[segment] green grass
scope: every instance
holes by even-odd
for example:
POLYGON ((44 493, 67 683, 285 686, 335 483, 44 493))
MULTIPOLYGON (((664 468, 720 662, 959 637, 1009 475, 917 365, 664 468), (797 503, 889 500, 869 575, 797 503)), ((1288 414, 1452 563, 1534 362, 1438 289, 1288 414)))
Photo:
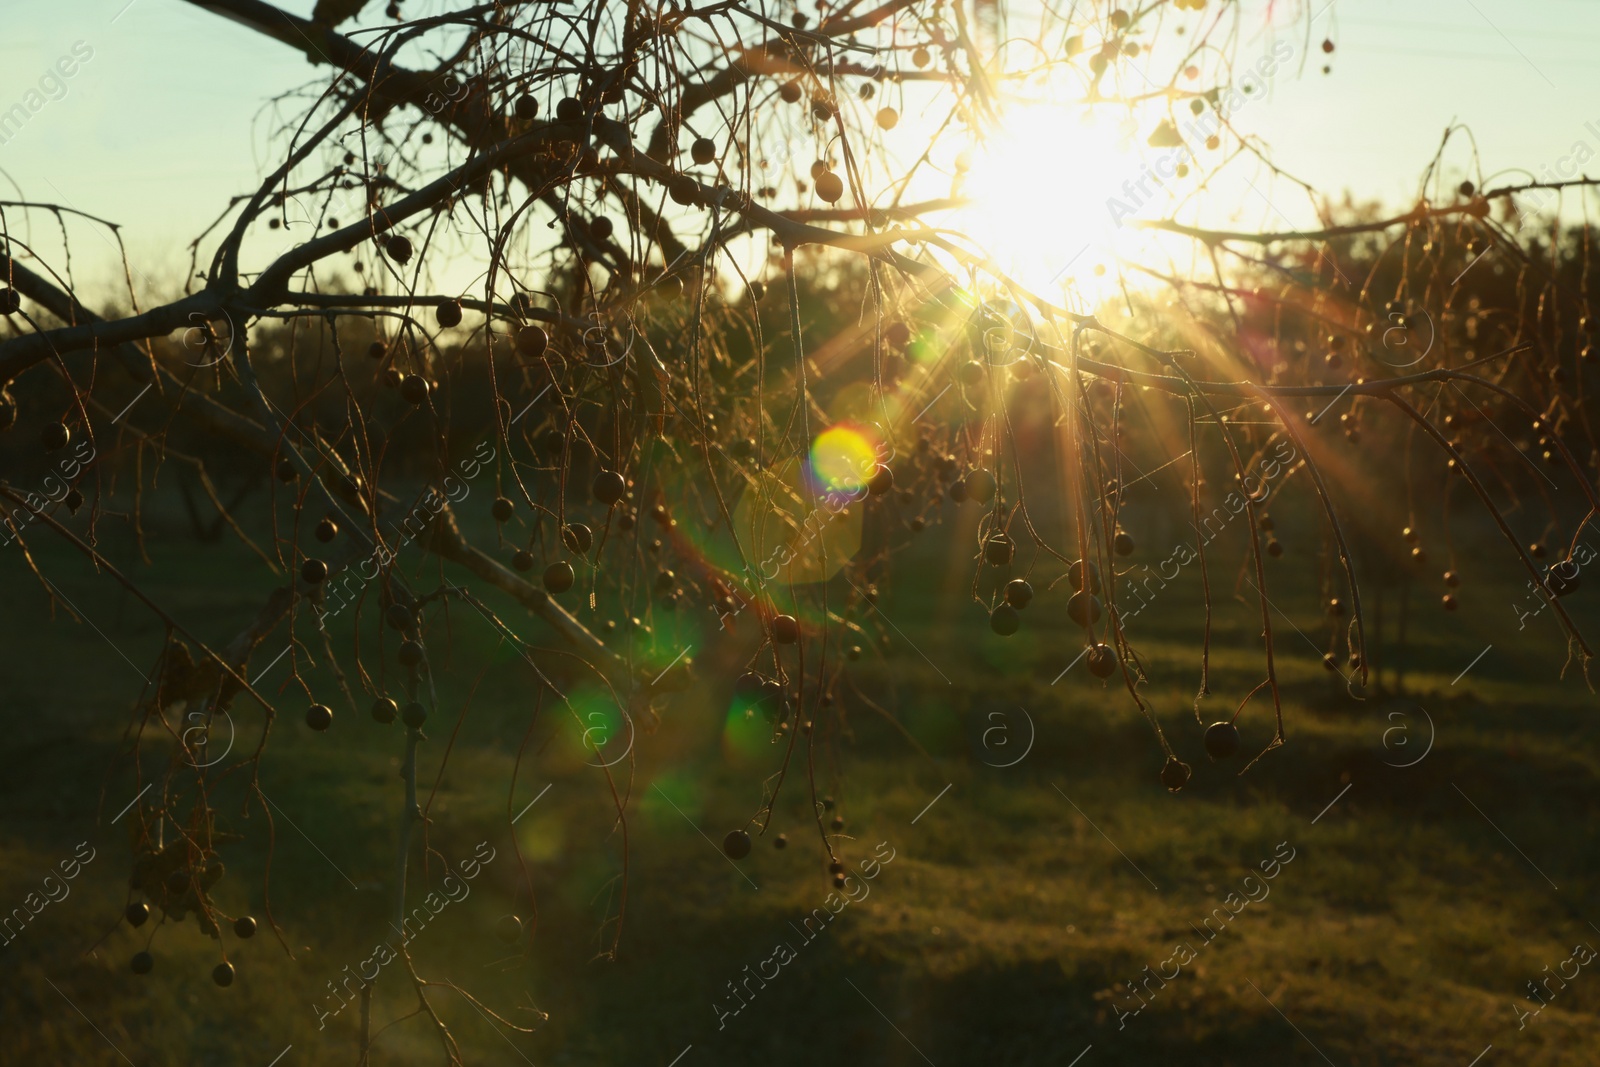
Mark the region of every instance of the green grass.
MULTIPOLYGON (((847 821, 840 856, 854 868, 882 841, 895 850, 869 892, 809 941, 794 929, 830 892, 802 745, 785 781, 769 833, 788 834, 789 848, 761 839, 736 869, 711 842, 747 820, 782 758, 781 746, 725 744, 725 689, 750 633, 695 650, 699 681, 639 725, 633 755, 614 769, 628 798, 625 851, 608 784, 587 765, 571 714, 547 699, 533 726, 514 795, 507 794, 538 686, 527 668, 470 609, 455 608, 421 763, 431 874, 415 851, 412 903, 487 840, 497 851, 469 893, 433 918, 410 946, 429 981, 457 984, 491 1010, 538 1028, 532 1037, 494 1027, 448 984, 431 986, 430 998, 473 1063, 1467 1065, 1492 1042, 1486 1063, 1591 1064, 1600 1021, 1600 974, 1587 967, 1520 1031, 1513 1005, 1580 942, 1600 944, 1600 856, 1584 817, 1598 805, 1595 697, 1569 669, 1547 616, 1517 631, 1514 580, 1473 590, 1476 611, 1415 610, 1405 698, 1351 699, 1315 658, 1328 638, 1311 591, 1286 570, 1273 598, 1289 742, 1239 776, 1240 760, 1209 764, 1191 704, 1198 677, 1196 576, 1188 574, 1133 623, 1152 679, 1142 692, 1195 779, 1181 794, 1168 794, 1156 780, 1163 756, 1150 727, 1118 687, 1101 687, 1081 666, 1051 683, 1077 653, 1082 639, 1053 619, 1066 589, 1041 590, 1010 641, 991 637, 980 610, 961 601, 966 568, 948 588, 904 582, 885 596, 887 658, 869 654, 853 674, 856 686, 898 716, 915 747, 846 688, 819 723, 811 775, 847 821), (1283 841, 1295 850, 1268 894, 1202 948, 1197 926, 1283 841), (1184 941, 1197 957, 1120 1027, 1117 1004, 1184 941), (795 957, 719 1029, 729 990, 788 941, 795 957), (514 837, 537 902, 537 936, 508 945, 496 935, 506 913, 530 915, 514 837), (442 777, 438 767, 458 715, 467 712, 442 777), (1486 644, 1494 647, 1465 677, 1451 683, 1486 644)), ((355 1008, 319 1028, 315 1004, 346 965, 357 966, 385 935, 399 798, 400 732, 332 699, 335 727, 312 735, 285 660, 261 682, 279 703, 260 784, 277 806, 268 819, 236 773, 217 790, 218 825, 243 837, 226 847, 217 905, 258 916, 254 940, 223 942, 239 977, 227 990, 214 988, 216 945, 191 922, 156 932, 156 972, 143 979, 126 962, 149 938, 119 922, 130 859, 128 823, 111 821, 137 791, 126 734, 139 685, 165 630, 133 601, 104 593, 81 560, 45 549, 39 560, 93 626, 55 616, 16 552, 0 561, 10 604, 0 620, 7 667, 0 907, 15 908, 81 840, 98 850, 66 897, 48 906, 0 953, 0 1018, 6 1018, 9 1062, 354 1063, 355 1008)), ((149 567, 113 539, 107 550, 181 621, 219 643, 249 619, 269 585, 239 552, 153 538, 149 567)), ((1226 715, 1262 677, 1254 603, 1224 601, 1213 630, 1211 719, 1226 715)), ((441 1062, 441 1043, 392 963, 378 980, 376 1064, 441 1062)), ((1251 755, 1271 739, 1271 700, 1259 694, 1240 719, 1251 755)), ((150 729, 140 751, 145 782, 164 779, 174 746, 150 729)), ((264 721, 243 699, 235 707, 235 757, 253 749, 264 721)), ((335 692, 322 668, 299 662, 318 694, 335 692)), ((504 618, 535 634, 536 626, 503 600, 504 618)), ((942 575, 943 556, 900 565, 942 575)))

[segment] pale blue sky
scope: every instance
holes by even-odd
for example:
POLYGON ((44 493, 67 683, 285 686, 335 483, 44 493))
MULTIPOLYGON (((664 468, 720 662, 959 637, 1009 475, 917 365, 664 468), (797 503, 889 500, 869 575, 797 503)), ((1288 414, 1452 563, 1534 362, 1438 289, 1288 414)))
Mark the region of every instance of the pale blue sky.
MULTIPOLYGON (((130 245, 152 284, 174 284, 184 261, 181 245, 211 220, 229 197, 254 185, 266 154, 267 100, 315 75, 303 56, 277 42, 178 0, 13 0, 0 44, 0 113, 22 98, 78 40, 95 52, 68 82, 65 98, 49 101, 0 147, 4 196, 56 201, 122 222, 130 245)), ((1591 121, 1600 131, 1600 1, 1579 0, 1336 0, 1329 6, 1312 0, 1318 11, 1313 40, 1331 34, 1338 43, 1331 77, 1320 74, 1320 50, 1301 80, 1289 71, 1275 79, 1269 99, 1251 104, 1238 120, 1272 144, 1279 163, 1323 188, 1400 203, 1414 195, 1417 177, 1451 119, 1470 124, 1488 166, 1537 169, 1566 154, 1580 138, 1600 150, 1600 137, 1584 128, 1591 121)), ((104 277, 106 246, 92 241, 74 246, 79 269, 104 277)), ((408 0, 407 14, 419 15, 438 5, 408 0)), ((283 7, 308 14, 313 0, 289 0, 283 7)))

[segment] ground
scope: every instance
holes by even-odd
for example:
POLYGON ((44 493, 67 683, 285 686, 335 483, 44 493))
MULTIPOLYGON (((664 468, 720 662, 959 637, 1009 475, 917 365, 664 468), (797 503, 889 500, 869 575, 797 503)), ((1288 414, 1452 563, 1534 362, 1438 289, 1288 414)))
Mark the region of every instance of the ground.
MULTIPOLYGON (((537 684, 484 623, 458 607, 421 765, 431 870, 412 869, 413 905, 477 850, 484 861, 414 933, 408 948, 424 979, 455 984, 534 1035, 498 1028, 451 987, 429 992, 472 1063, 700 1065, 745 1063, 1347 1065, 1592 1065, 1600 1023, 1600 970, 1573 949, 1600 944, 1600 852, 1582 820, 1600 801, 1594 696, 1565 654, 1548 610, 1517 629, 1515 576, 1503 566, 1463 593, 1464 611, 1448 618, 1417 594, 1404 696, 1352 700, 1319 660, 1328 629, 1289 557, 1273 595, 1288 743, 1238 774, 1271 737, 1271 700, 1258 695, 1242 716, 1247 753, 1221 765, 1206 760, 1192 704, 1198 674, 1196 581, 1187 577, 1132 623, 1154 680, 1145 692, 1194 781, 1177 795, 1160 787, 1161 748, 1122 690, 1066 668, 1082 645, 1064 618, 1065 585, 1040 593, 1014 639, 991 636, 981 611, 936 586, 892 585, 879 603, 892 641, 855 665, 855 685, 897 716, 909 738, 844 688, 848 732, 817 730, 816 789, 846 821, 838 846, 855 899, 833 896, 800 749, 769 828, 737 865, 716 844, 755 811, 781 748, 727 714, 717 650, 695 652, 706 686, 685 691, 611 771, 629 796, 625 849, 605 773, 589 765, 571 715, 548 701, 529 735, 537 684), (502 940, 517 897, 523 864, 537 893, 537 935, 502 940)), ((150 976, 132 975, 128 962, 156 927, 123 924, 130 850, 124 808, 138 792, 124 731, 164 630, 131 597, 109 596, 80 558, 43 546, 36 558, 87 621, 54 614, 14 545, 4 557, 4 775, 0 777, 0 905, 16 909, 83 843, 93 856, 0 952, 0 1009, 17 1062, 250 1064, 355 1063, 356 1014, 331 993, 386 940, 402 734, 349 707, 316 669, 337 718, 327 735, 309 732, 283 662, 261 684, 282 699, 261 777, 275 824, 269 884, 264 813, 241 817, 242 775, 226 777, 217 795, 220 824, 244 838, 225 847, 218 907, 262 920, 253 940, 223 939, 239 979, 225 990, 210 981, 220 949, 191 922, 160 928, 150 976)), ((247 579, 238 548, 153 536, 148 566, 114 536, 105 548, 194 631, 225 635, 247 618, 272 583, 247 579)), ((377 979, 375 1064, 441 1063, 440 1042, 415 1005, 398 963, 377 979)), ((1261 675, 1253 602, 1219 611, 1206 720, 1226 716, 1261 675)), ((262 718, 240 703, 233 754, 254 748, 262 718)), ((143 781, 159 780, 173 745, 149 732, 143 781)))

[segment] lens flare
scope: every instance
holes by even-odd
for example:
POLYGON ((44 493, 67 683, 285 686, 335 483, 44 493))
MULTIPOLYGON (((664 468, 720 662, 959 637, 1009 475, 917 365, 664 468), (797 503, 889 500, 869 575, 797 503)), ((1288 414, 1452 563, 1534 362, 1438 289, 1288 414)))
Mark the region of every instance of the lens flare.
POLYGON ((811 475, 823 492, 849 494, 859 491, 871 477, 879 459, 875 439, 860 426, 838 425, 821 432, 813 443, 810 455, 811 475))
POLYGON ((631 725, 627 723, 618 704, 598 690, 581 689, 569 698, 574 717, 568 719, 569 726, 586 759, 605 758, 613 741, 617 742, 617 752, 624 751, 630 739, 631 725))
POLYGON ((639 808, 642 817, 653 830, 682 830, 685 825, 685 817, 699 812, 704 802, 704 784, 694 773, 685 769, 665 771, 640 791, 639 808))
POLYGON ((566 839, 561 819, 553 813, 542 813, 536 809, 524 818, 518 820, 514 828, 520 853, 524 860, 537 863, 554 862, 561 857, 565 849, 566 839))
POLYGON ((772 730, 761 710, 756 706, 735 699, 729 708, 725 718, 722 739, 722 746, 725 757, 734 764, 744 764, 756 761, 769 746, 772 730))

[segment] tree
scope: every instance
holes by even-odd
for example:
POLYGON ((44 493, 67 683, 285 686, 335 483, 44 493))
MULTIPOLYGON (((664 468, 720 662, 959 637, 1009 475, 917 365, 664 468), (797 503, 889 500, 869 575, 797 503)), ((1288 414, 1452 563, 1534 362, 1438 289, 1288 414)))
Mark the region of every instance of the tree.
MULTIPOLYGON (((1232 123, 1266 68, 1233 68, 1245 19, 1238 5, 1185 2, 1028 15, 997 5, 901 0, 768 13, 746 4, 490 4, 343 34, 362 5, 319 4, 311 21, 255 0, 190 0, 307 55, 319 72, 310 104, 281 130, 276 165, 190 245, 200 283, 157 307, 102 313, 14 229, 15 217, 74 215, 48 202, 6 204, 0 421, 44 452, 45 496, 7 480, 0 491, 14 539, 60 538, 167 625, 168 642, 133 724, 177 735, 182 750, 137 812, 136 886, 166 916, 220 929, 210 896, 223 846, 208 799, 220 778, 253 775, 282 709, 326 731, 339 701, 304 680, 318 645, 349 705, 406 726, 392 915, 404 924, 417 814, 417 749, 431 715, 431 669, 451 604, 476 612, 540 677, 537 701, 567 708, 574 679, 597 679, 631 727, 647 728, 693 661, 592 631, 572 605, 586 591, 627 609, 699 611, 714 632, 759 624, 760 645, 728 682, 786 739, 763 806, 724 843, 740 859, 770 808, 838 676, 834 661, 858 654, 866 630, 825 596, 829 582, 865 611, 931 490, 983 509, 972 558, 974 594, 1000 638, 1017 631, 1034 589, 1002 578, 1020 551, 1060 568, 1074 586, 1065 611, 1084 630, 1085 671, 1120 684, 1155 729, 1166 787, 1179 791, 1190 776, 1146 706, 1143 663, 1123 624, 1137 591, 1123 509, 1129 486, 1177 460, 1199 568, 1207 589, 1196 711, 1210 693, 1211 531, 1243 515, 1262 640, 1262 681, 1206 734, 1213 757, 1233 754, 1237 719, 1258 695, 1272 699, 1275 747, 1285 741, 1268 566, 1283 550, 1264 503, 1296 478, 1323 514, 1332 565, 1319 579, 1346 630, 1328 662, 1362 693, 1373 662, 1351 530, 1325 474, 1333 412, 1347 440, 1404 447, 1410 487, 1427 471, 1467 486, 1561 623, 1585 669, 1592 652, 1562 602, 1578 585, 1580 535, 1595 510, 1596 441, 1581 400, 1593 380, 1587 226, 1563 232, 1553 200, 1592 182, 1447 175, 1448 130, 1415 204, 1398 215, 1335 205, 1299 182, 1320 226, 1262 232, 1197 225, 1190 207, 1244 165, 1296 184, 1232 123), (1174 241, 1109 269, 1138 290, 1047 292, 1005 268, 983 234, 956 232, 970 162, 949 146, 995 138, 1019 99, 1068 95, 1067 106, 1127 115, 1146 162, 1104 205, 1111 222, 1174 241), (195 633, 94 548, 106 501, 140 495, 105 483, 110 471, 144 486, 174 461, 278 583, 249 627, 233 635, 195 633), (1545 526, 1530 540, 1491 485, 1510 444, 1552 472, 1545 526), (261 723, 259 744, 219 770, 194 755, 218 714, 248 707, 261 723), (270 484, 275 526, 264 548, 231 513, 244 493, 270 484), (286 633, 299 706, 250 680, 286 633), (422 587, 398 563, 412 543, 472 577, 422 587), (1016 436, 1030 409, 1053 436, 1057 464, 1044 477, 1016 436), (650 549, 687 525, 710 532, 670 568, 650 549), (398 638, 399 687, 383 682, 384 646, 358 640, 363 623, 398 638), (1065 500, 1067 536, 1057 539, 1030 499, 1065 500), (921 198, 929 171, 953 156, 950 195, 921 198), (923 143, 892 135, 912 113, 940 116, 923 143), (495 479, 491 506, 464 516, 478 477, 495 479), (507 603, 527 609, 560 645, 508 615, 507 603), (950 390, 960 409, 917 423, 950 390), (329 627, 353 621, 352 641, 339 648, 329 627), (1545 244, 1521 235, 1546 218, 1545 244), (1177 191, 1158 218, 1156 189, 1177 191)), ((455 1044, 408 957, 419 1003, 454 1062, 455 1044)), ((1424 558, 1415 516, 1398 555, 1424 558)), ((1450 489, 1412 494, 1448 508, 1450 489)), ((1388 535, 1361 530, 1377 559, 1388 535)))

